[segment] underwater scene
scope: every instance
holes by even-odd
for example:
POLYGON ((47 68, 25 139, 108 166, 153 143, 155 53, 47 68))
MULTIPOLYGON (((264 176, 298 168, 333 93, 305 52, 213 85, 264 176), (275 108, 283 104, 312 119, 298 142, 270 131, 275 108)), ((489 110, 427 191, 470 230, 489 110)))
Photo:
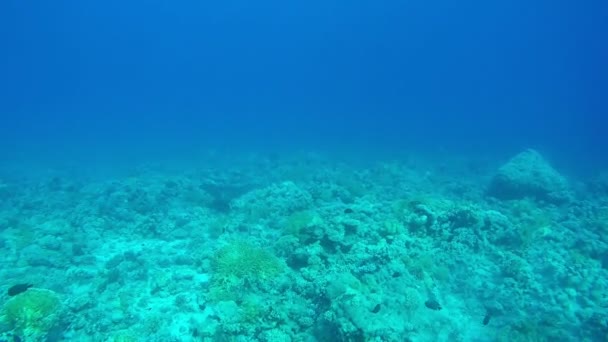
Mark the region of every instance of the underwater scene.
POLYGON ((580 185, 559 173, 537 150, 524 150, 495 168, 459 158, 423 162, 420 157, 365 165, 344 163, 318 154, 295 154, 285 157, 253 155, 236 158, 201 154, 204 166, 177 171, 146 164, 119 177, 102 180, 75 178, 72 173, 52 171, 37 177, 5 176, 1 187, 2 265, 2 328, 6 341, 603 341, 606 337, 607 275, 608 177, 604 176, 580 185))
POLYGON ((0 9, 0 342, 428 342, 481 342, 608 341, 608 44, 608 2, 439 0, 181 1, 77 1, 29 2, 5 0, 0 9))

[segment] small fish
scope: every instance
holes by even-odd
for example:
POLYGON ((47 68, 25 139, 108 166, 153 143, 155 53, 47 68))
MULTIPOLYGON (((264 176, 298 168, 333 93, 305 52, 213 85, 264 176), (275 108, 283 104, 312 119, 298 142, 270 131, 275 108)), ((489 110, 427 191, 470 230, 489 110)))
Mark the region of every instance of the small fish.
POLYGON ((483 325, 488 325, 490 321, 491 317, 490 313, 488 311, 484 317, 483 321, 483 325))
POLYGON ((371 312, 373 313, 377 313, 379 312, 381 308, 381 304, 377 304, 372 310, 371 312))
POLYGON ((33 287, 33 284, 25 283, 21 283, 23 284, 16 284, 9 288, 7 292, 9 296, 13 296, 17 295, 26 291, 30 288, 33 287))
POLYGON ((435 300, 430 299, 425 302, 425 306, 430 309, 438 311, 442 309, 441 305, 435 300))

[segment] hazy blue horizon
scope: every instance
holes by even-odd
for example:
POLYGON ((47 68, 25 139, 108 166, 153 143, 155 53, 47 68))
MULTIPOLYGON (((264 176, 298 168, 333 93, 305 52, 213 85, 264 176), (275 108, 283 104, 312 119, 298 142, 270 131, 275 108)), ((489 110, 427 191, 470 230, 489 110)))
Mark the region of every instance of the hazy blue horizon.
POLYGON ((119 153, 126 150, 170 153, 204 146, 322 148, 371 146, 381 150, 419 149, 445 149, 469 153, 482 152, 512 153, 528 146, 563 154, 563 159, 602 164, 608 151, 605 135, 608 49, 603 43, 608 27, 606 5, 599 1, 572 3, 547 1, 494 3, 480 1, 448 2, 396 1, 376 2, 358 1, 258 2, 232 1, 214 4, 199 1, 171 2, 70 1, 25 3, 11 0, 2 5, 0 28, 3 50, 0 60, 3 71, 0 86, 1 143, 6 156, 38 152, 61 155, 63 149, 88 153, 119 153))

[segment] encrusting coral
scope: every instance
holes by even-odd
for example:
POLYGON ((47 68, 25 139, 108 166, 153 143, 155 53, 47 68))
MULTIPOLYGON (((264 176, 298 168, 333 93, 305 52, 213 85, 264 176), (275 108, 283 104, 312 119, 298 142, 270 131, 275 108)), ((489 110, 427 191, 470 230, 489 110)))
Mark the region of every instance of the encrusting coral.
POLYGON ((46 334, 58 325, 61 317, 62 302, 57 294, 51 290, 36 288, 30 288, 30 289, 11 298, 4 304, 2 312, 3 318, 16 333, 30 341, 45 340, 46 334))

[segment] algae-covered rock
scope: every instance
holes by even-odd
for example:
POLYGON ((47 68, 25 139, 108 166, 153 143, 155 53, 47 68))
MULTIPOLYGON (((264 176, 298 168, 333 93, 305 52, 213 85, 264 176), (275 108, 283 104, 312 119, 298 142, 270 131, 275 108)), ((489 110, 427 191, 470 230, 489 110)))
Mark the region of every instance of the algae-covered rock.
POLYGON ((55 292, 46 289, 32 288, 11 298, 4 304, 2 312, 4 319, 15 332, 18 335, 23 337, 28 341, 45 341, 48 333, 58 326, 61 317, 62 305, 60 298, 55 292))
POLYGON ((491 181, 487 190, 488 194, 502 200, 522 199, 528 197, 554 204, 558 204, 566 202, 570 199, 571 195, 567 180, 560 174, 535 150, 529 149, 514 157, 501 167, 491 181))

